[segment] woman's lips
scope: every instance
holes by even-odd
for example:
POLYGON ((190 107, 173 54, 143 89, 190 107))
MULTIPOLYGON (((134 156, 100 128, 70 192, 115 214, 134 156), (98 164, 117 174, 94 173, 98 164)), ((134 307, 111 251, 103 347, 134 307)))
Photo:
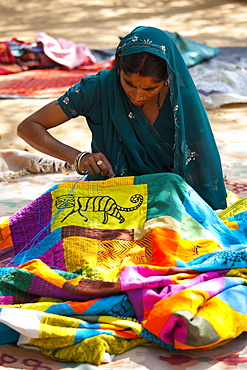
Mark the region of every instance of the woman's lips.
POLYGON ((143 105, 143 101, 134 101, 134 100, 130 98, 132 104, 137 105, 143 105))

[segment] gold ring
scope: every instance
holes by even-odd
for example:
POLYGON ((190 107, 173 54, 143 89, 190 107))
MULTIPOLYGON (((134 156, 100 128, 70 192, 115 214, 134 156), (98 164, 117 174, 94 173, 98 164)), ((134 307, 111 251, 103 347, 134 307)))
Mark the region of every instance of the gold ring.
POLYGON ((98 166, 102 165, 103 161, 99 160, 98 162, 97 160, 97 164, 98 166))

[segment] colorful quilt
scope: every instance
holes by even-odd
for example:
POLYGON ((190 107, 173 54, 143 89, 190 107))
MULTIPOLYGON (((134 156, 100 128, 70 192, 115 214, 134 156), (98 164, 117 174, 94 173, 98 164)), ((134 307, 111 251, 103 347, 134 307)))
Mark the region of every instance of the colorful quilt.
POLYGON ((122 353, 137 346, 154 346, 171 350, 208 350, 226 343, 247 330, 247 197, 218 214, 212 211, 190 186, 175 174, 155 174, 136 177, 115 178, 103 181, 59 183, 0 224, 0 344, 16 343, 21 347, 38 349, 49 358, 60 361, 88 362, 98 364, 109 360, 109 356, 122 353))

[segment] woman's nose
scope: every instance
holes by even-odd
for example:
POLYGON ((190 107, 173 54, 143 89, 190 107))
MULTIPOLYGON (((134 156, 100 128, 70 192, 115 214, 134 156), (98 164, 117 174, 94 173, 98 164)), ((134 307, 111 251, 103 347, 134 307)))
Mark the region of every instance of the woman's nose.
POLYGON ((137 101, 142 100, 139 98, 143 96, 143 92, 142 90, 137 88, 138 89, 134 89, 132 95, 133 100, 137 101))

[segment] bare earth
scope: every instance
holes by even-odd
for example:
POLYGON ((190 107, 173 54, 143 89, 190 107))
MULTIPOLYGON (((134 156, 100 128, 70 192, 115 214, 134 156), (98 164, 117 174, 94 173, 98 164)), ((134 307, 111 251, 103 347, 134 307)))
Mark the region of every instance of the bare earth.
MULTIPOLYGON (((158 0, 154 1, 144 0, 68 0, 31 0, 0 0, 0 41, 6 41, 14 37, 29 42, 34 42, 36 34, 42 31, 56 38, 60 37, 77 42, 83 42, 90 48, 94 49, 115 48, 119 41, 119 36, 123 36, 139 25, 152 25, 171 32, 177 32, 183 36, 199 42, 218 47, 229 46, 247 46, 247 1, 199 0, 158 0)), ((1 99, 0 104, 0 149, 24 149, 34 152, 31 148, 16 135, 16 127, 24 118, 51 100, 48 99, 1 99)), ((246 131, 247 104, 232 104, 208 111, 212 127, 215 133, 229 132, 234 134, 246 131)), ((90 134, 85 123, 84 118, 80 117, 69 122, 60 127, 53 130, 54 134, 61 140, 82 150, 90 149, 90 134)))

